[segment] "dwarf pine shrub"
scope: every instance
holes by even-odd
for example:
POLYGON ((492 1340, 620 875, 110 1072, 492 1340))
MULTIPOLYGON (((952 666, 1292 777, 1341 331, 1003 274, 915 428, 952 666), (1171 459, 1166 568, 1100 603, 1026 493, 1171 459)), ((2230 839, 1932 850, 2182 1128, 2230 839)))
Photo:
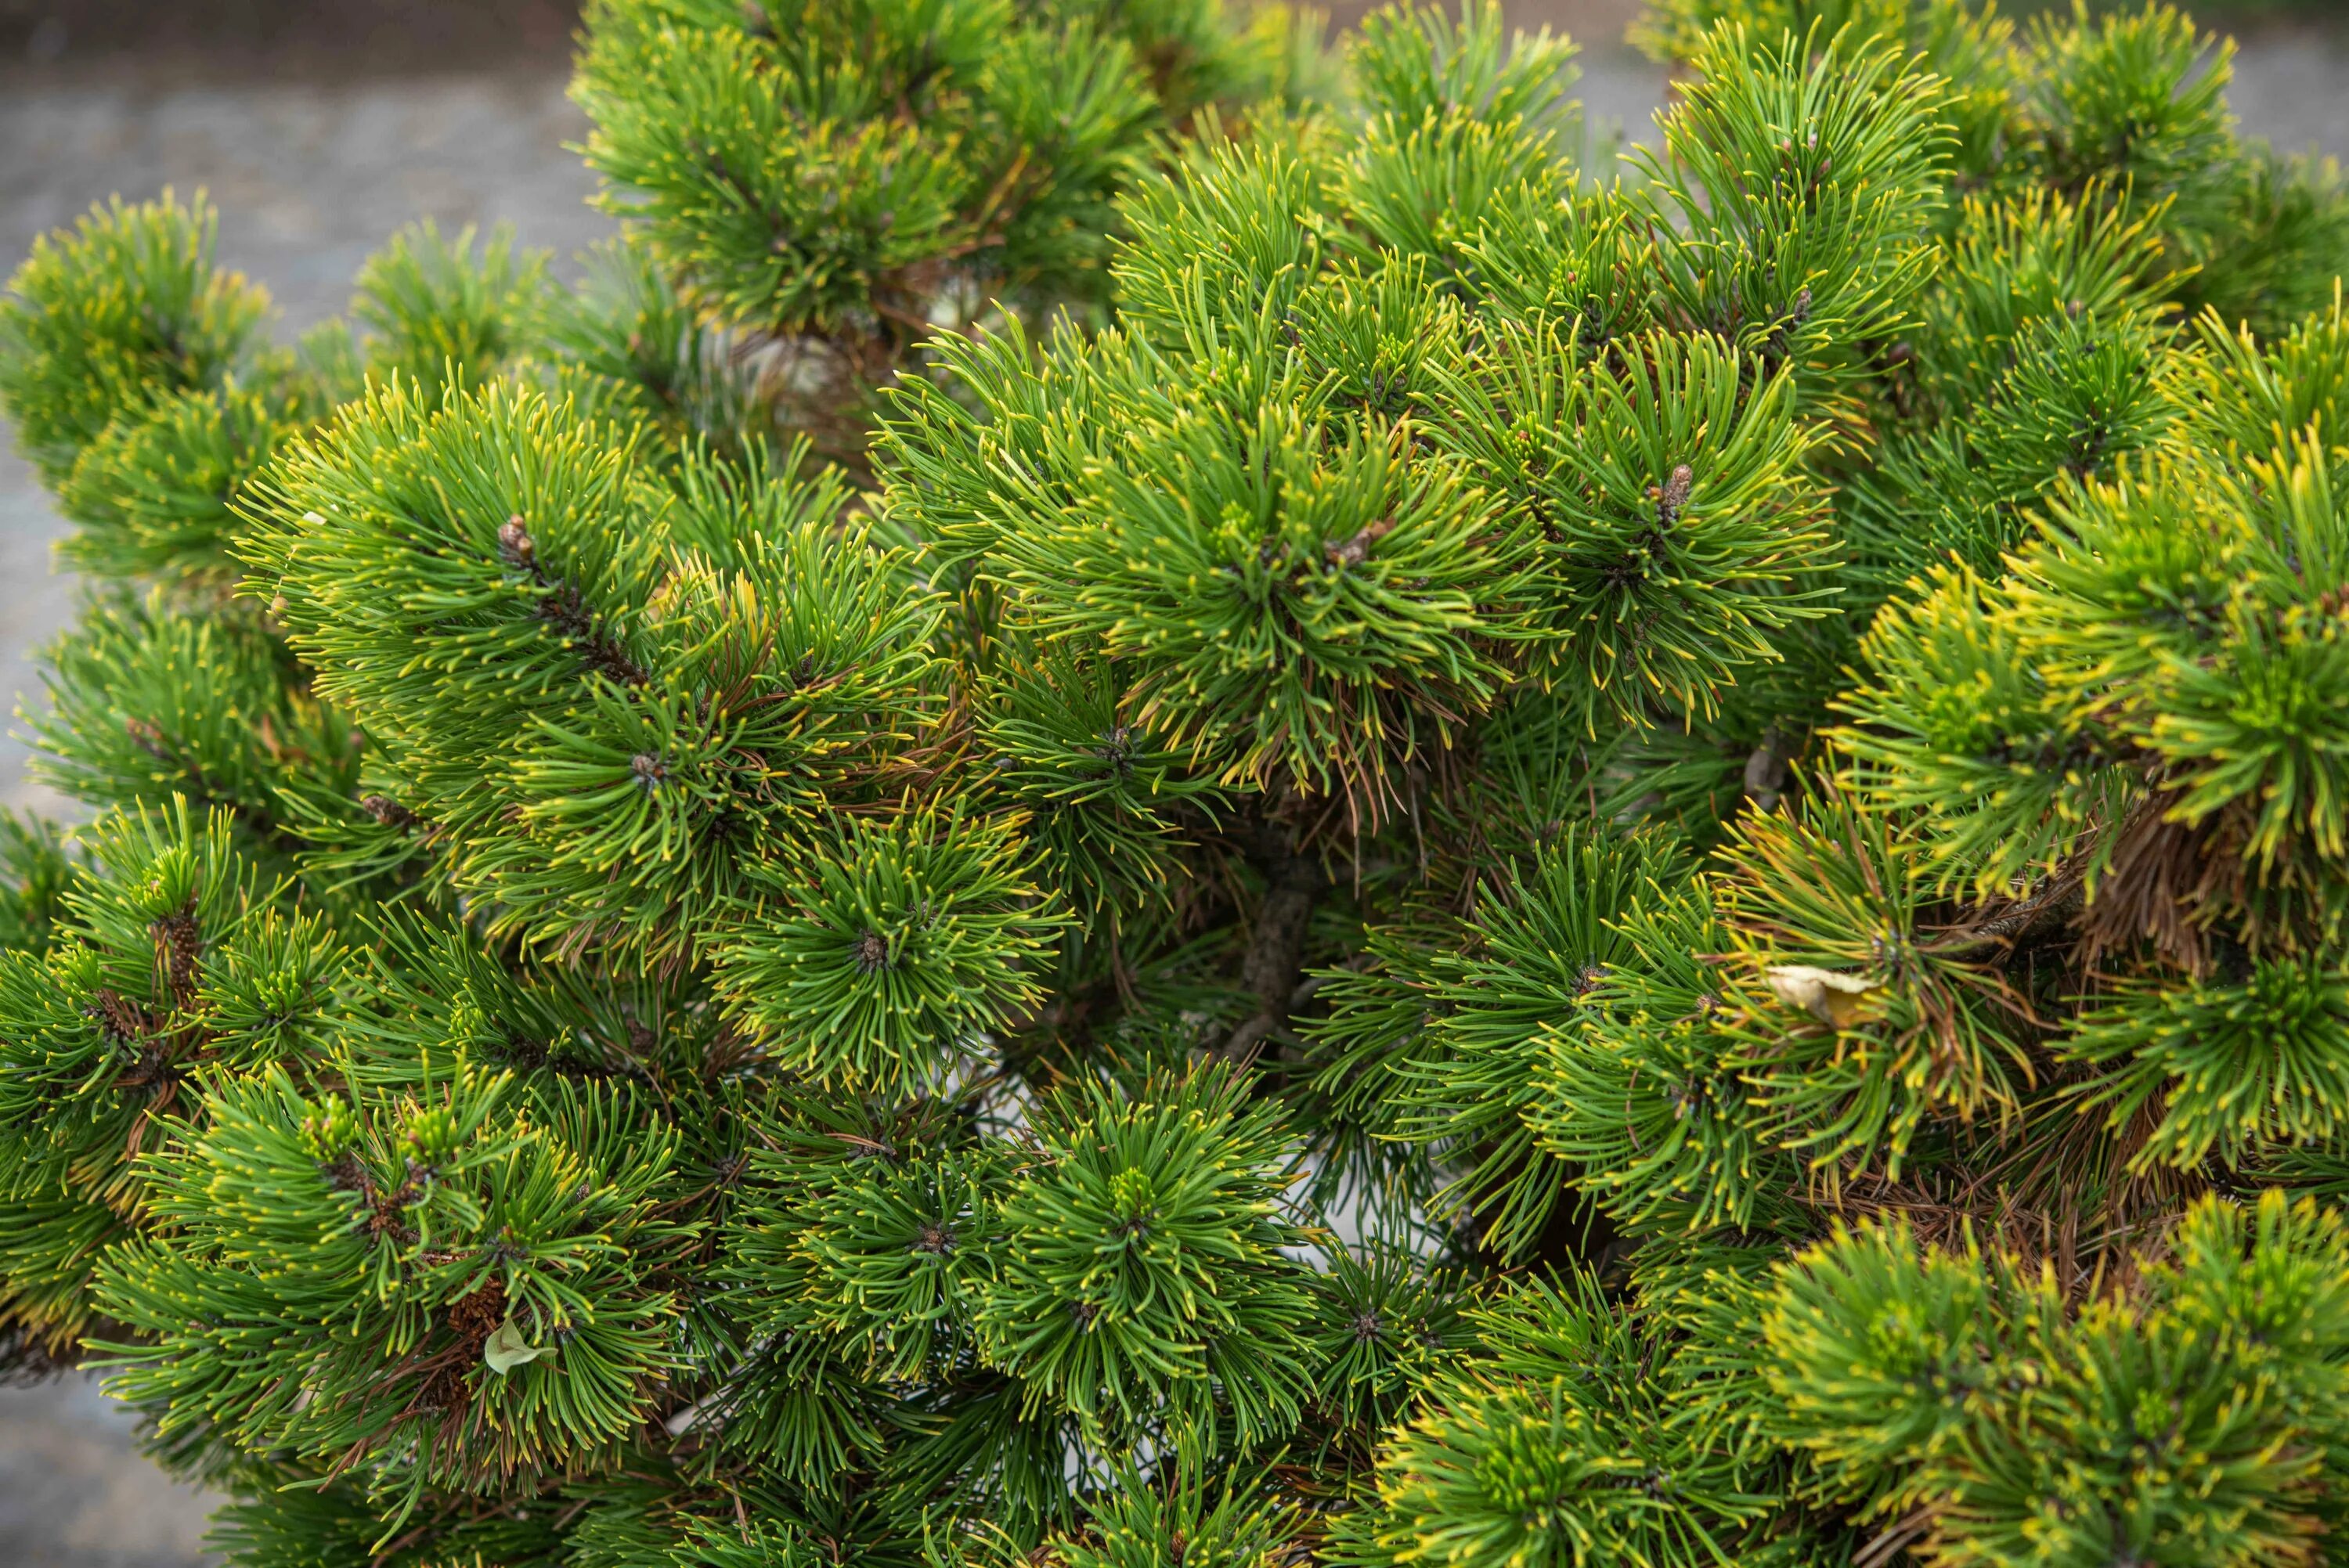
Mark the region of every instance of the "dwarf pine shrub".
POLYGON ((347 319, 281 342, 261 291, 215 264, 208 206, 113 203, 39 245, 0 304, 0 407, 67 517, 89 607, 47 656, 38 775, 88 809, 78 828, 0 819, 0 1325, 15 1367, 101 1367, 166 1464, 231 1493, 217 1548, 237 1568, 1837 1568, 2349 1563, 2349 196, 2335 171, 2240 139, 2226 108, 2227 47, 2166 6, 2008 22, 1961 0, 1663 0, 1640 36, 1684 68, 1657 144, 1618 158, 1581 126, 1565 41, 1506 36, 1495 4, 1382 11, 1329 57, 1318 19, 1193 0, 595 0, 576 77, 617 238, 572 286, 504 240, 412 230, 367 263, 347 319))

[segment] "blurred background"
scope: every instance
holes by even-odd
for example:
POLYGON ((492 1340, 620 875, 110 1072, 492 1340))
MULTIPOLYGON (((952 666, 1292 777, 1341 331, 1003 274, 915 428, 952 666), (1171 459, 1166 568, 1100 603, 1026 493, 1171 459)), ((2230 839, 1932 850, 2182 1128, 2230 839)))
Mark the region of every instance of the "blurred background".
MULTIPOLYGON (((587 129, 564 94, 575 5, 543 0, 0 0, 0 277, 13 273, 38 236, 117 192, 130 200, 206 188, 220 209, 222 259, 269 286, 291 332, 341 312, 360 262, 402 222, 429 216, 444 229, 511 223, 522 243, 569 256, 609 230, 585 203, 594 183, 568 147, 587 129)), ((85 1376, 0 1390, 0 1564, 12 1568, 190 1568, 200 1563, 206 1498, 165 1479, 137 1455, 129 1423, 85 1376)), ((2189 0, 2199 20, 2240 36, 2233 103, 2249 133, 2349 159, 2349 0, 2189 0)), ((69 619, 74 587, 50 571, 50 546, 61 529, 26 465, 0 441, 0 691, 10 709, 38 696, 31 655, 69 619)), ((1582 96, 1594 124, 1648 139, 1668 77, 1621 43, 1639 0, 1507 0, 1514 22, 1562 29, 1584 45, 1582 96)), ((24 778, 25 748, 14 737, 0 742, 0 802, 38 810, 63 807, 24 778)), ((1342 27, 1376 0, 1339 0, 1332 21, 1342 27)))

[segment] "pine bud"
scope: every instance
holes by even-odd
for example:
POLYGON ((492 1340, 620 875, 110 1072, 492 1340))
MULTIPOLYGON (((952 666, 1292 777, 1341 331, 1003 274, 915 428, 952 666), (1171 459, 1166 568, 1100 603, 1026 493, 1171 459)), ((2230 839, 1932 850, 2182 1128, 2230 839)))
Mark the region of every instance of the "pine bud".
POLYGON ((500 530, 498 537, 500 557, 510 566, 517 570, 534 571, 536 567, 534 542, 522 517, 515 513, 500 530))
POLYGON ((1657 493, 1657 519, 1659 526, 1668 527, 1676 522, 1690 493, 1692 483, 1692 473, 1689 465, 1683 463, 1675 467, 1666 483, 1657 493))
POLYGON ((1345 542, 1326 543, 1323 548, 1325 560, 1333 567, 1340 568, 1359 564, 1366 559, 1370 546, 1392 531, 1395 525, 1392 518, 1381 518, 1367 525, 1345 542))
POLYGON ((387 827, 402 828, 413 825, 417 820, 415 814, 405 806, 387 796, 371 793, 361 798, 358 803, 377 822, 387 827))

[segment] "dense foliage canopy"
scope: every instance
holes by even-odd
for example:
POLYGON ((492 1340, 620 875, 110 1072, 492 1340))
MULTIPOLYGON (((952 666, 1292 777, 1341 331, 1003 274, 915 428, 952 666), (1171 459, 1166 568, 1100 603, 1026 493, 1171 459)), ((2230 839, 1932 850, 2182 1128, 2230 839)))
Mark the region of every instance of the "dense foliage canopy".
POLYGON ((2349 211, 2338 172, 2237 135, 2223 45, 2165 6, 2007 21, 1960 0, 1666 0, 1638 36, 1683 68, 1658 141, 1625 155, 1579 117, 1564 40, 1506 36, 1493 4, 1381 12, 1330 54, 1319 18, 1201 0, 594 0, 575 79, 618 238, 571 284, 503 239, 409 231, 367 263, 348 317, 281 343, 261 290, 215 264, 209 206, 114 203, 39 245, 0 302, 0 406, 67 517, 90 605, 48 655, 39 775, 89 810, 74 830, 0 816, 0 1322, 11 1367, 103 1366, 165 1462, 231 1493, 219 1548, 236 1568, 1604 1568, 2349 1564, 2349 211))

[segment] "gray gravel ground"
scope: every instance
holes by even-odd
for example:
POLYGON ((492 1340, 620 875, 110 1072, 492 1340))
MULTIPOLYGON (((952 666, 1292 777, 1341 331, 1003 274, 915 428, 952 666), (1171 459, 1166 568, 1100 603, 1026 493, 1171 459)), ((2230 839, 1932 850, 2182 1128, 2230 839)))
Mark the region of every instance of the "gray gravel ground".
MULTIPOLYGON (((360 261, 400 223, 429 215, 445 228, 510 222, 523 242, 568 255, 608 232, 606 222, 583 205, 594 183, 565 147, 586 130, 557 76, 542 71, 318 83, 284 77, 171 86, 128 77, 57 81, 0 72, 0 277, 13 271, 37 236, 116 192, 136 201, 167 185, 207 189, 221 209, 222 257, 268 285, 293 330, 339 312, 360 261)), ((204 1498, 166 1480, 135 1457, 125 1415, 78 1377, 29 1389, 0 1389, 0 1563, 18 1568, 189 1568, 199 1562, 204 1498)), ((2264 33, 2240 56, 2234 102, 2248 129, 2285 147, 2349 156, 2349 45, 2320 32, 2264 33)), ((63 530, 24 462, 0 449, 0 693, 38 692, 31 655, 71 618, 72 586, 49 572, 49 546, 63 530)), ((1662 72, 1604 45, 1585 58, 1582 93, 1593 120, 1642 133, 1665 88, 1662 72)), ((1512 8, 1526 18, 1561 20, 1578 37, 1619 38, 1627 0, 1530 0, 1512 8)), ((0 802, 62 812, 70 808, 24 778, 25 746, 0 740, 0 802)))
POLYGON ((173 1480, 135 1455, 128 1411, 101 1396, 94 1380, 73 1377, 30 1388, 0 1389, 0 1561, 16 1568, 187 1568, 204 1560, 199 1548, 212 1499, 173 1480))

